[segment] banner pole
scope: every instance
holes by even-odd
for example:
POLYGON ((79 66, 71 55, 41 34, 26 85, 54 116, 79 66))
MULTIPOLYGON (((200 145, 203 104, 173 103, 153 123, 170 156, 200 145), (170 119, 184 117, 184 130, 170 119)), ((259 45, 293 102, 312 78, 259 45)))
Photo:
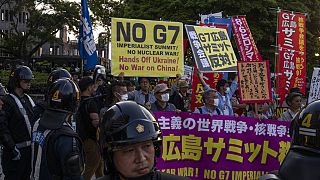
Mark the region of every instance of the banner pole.
MULTIPOLYGON (((275 49, 275 57, 274 62, 275 66, 274 68, 275 78, 274 82, 275 94, 276 92, 278 96, 279 94, 279 87, 276 85, 280 84, 278 76, 278 74, 277 67, 278 69, 280 65, 280 61, 279 60, 277 61, 278 57, 279 59, 279 54, 280 48, 278 42, 278 38, 279 30, 278 25, 279 27, 279 14, 281 11, 281 10, 278 6, 276 13, 277 13, 277 17, 276 22, 277 22, 276 27, 276 40, 275 44, 276 42, 275 49)), ((276 103, 276 107, 278 107, 279 103, 278 101, 278 97, 276 97, 275 101, 276 103)))

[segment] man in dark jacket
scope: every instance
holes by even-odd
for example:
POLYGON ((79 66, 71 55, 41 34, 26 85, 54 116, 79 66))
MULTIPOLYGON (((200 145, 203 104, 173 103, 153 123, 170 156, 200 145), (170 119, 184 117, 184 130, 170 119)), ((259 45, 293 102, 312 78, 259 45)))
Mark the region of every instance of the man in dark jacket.
POLYGON ((64 180, 83 180, 81 175, 84 168, 84 163, 82 145, 80 137, 73 130, 71 126, 71 117, 76 111, 80 101, 80 92, 77 85, 71 79, 59 79, 52 84, 48 90, 47 101, 48 106, 39 120, 35 122, 32 135, 32 158, 31 165, 32 167, 31 176, 26 178, 33 180, 57 180, 55 179, 64 180))
POLYGON ((127 179, 160 180, 183 180, 188 178, 168 174, 155 169, 155 156, 160 156, 160 146, 162 141, 162 137, 159 125, 156 120, 148 110, 143 106, 131 101, 118 102, 113 106, 104 114, 101 126, 105 142, 104 155, 106 161, 108 172, 107 176, 98 179, 103 180, 123 180, 127 179))
POLYGON ((0 115, 0 140, 3 146, 4 146, 2 158, 2 165, 6 180, 14 180, 29 179, 31 168, 30 164, 31 158, 31 128, 33 124, 32 118, 34 114, 33 109, 35 105, 32 99, 25 93, 30 89, 31 85, 31 81, 33 77, 32 71, 26 66, 20 66, 11 72, 9 79, 8 86, 7 86, 9 93, 2 98, 3 102, 3 111, 5 112, 0 115))

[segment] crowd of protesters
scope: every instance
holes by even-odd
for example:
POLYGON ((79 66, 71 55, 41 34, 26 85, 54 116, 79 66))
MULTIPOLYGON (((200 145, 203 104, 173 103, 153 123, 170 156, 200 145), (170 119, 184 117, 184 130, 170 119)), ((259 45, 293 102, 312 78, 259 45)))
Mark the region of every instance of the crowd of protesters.
MULTIPOLYGON (((101 177, 104 173, 104 163, 101 150, 104 145, 101 141, 100 124, 102 118, 109 108, 122 101, 134 101, 138 104, 142 105, 152 113, 160 111, 191 112, 190 106, 192 89, 190 87, 190 81, 181 79, 181 75, 177 74, 174 84, 169 88, 167 83, 160 83, 151 88, 151 78, 147 77, 139 77, 136 82, 133 78, 127 77, 122 73, 116 77, 106 74, 104 67, 98 65, 95 69, 93 73, 78 79, 78 77, 73 77, 64 69, 57 69, 50 74, 48 80, 48 88, 45 97, 46 101, 49 95, 51 97, 58 96, 58 94, 50 94, 49 90, 53 83, 61 78, 73 79, 72 83, 68 81, 64 82, 60 82, 60 86, 75 83, 80 89, 80 104, 78 109, 71 109, 76 114, 70 118, 76 123, 76 131, 83 144, 84 157, 85 166, 83 176, 85 180, 90 180, 95 174, 95 177, 101 177)), ((8 96, 4 86, 0 84, 0 117, 2 118, 0 122, 0 134, 1 142, 5 149, 2 163, 7 179, 20 179, 29 175, 31 170, 29 166, 31 159, 31 135, 32 127, 38 119, 51 113, 44 110, 51 104, 35 104, 27 94, 20 99, 11 94, 17 95, 26 93, 30 87, 33 77, 30 76, 31 69, 25 68, 22 71, 27 71, 28 77, 21 79, 10 80, 7 87, 13 99, 3 97, 8 96), (19 125, 27 119, 29 123, 28 129, 19 129, 19 125), (7 123, 12 119, 16 120, 18 124, 12 125, 7 123), (24 116, 17 116, 21 111, 24 116), (16 102, 20 108, 15 108, 16 102), (23 142, 17 144, 16 141, 23 142), (17 102, 23 102, 22 105, 17 102), (20 160, 19 164, 16 160, 20 160), (24 168, 20 168, 22 164, 24 168)), ((235 116, 252 117, 262 119, 275 119, 274 109, 276 104, 270 103, 244 104, 239 104, 237 76, 230 82, 223 79, 217 82, 215 89, 209 87, 205 82, 201 73, 198 74, 204 90, 202 97, 203 106, 195 108, 194 113, 235 116)), ((286 104, 288 108, 279 119, 285 121, 291 121, 297 112, 301 109, 304 96, 300 93, 299 89, 294 88, 286 98, 286 104)), ((79 93, 73 89, 72 93, 79 93)), ((65 111, 64 107, 57 107, 65 111)), ((33 168, 32 173, 35 173, 33 168)))

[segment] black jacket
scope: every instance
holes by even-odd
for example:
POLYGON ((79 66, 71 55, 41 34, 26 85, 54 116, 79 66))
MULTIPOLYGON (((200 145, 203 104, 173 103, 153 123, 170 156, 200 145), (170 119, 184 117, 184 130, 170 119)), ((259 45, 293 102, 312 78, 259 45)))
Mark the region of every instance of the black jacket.
MULTIPOLYGON (((190 178, 174 175, 162 172, 157 170, 153 170, 153 171, 146 175, 135 178, 127 178, 125 179, 132 180, 187 180, 190 178)), ((112 174, 96 179, 99 180, 120 180, 119 175, 117 174, 112 174)))

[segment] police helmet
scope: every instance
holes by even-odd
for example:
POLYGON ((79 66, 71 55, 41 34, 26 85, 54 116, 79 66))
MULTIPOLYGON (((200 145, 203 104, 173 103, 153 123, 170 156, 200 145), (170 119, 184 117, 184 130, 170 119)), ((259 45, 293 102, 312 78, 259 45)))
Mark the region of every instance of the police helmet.
POLYGON ((11 92, 15 89, 14 88, 21 86, 19 84, 21 80, 30 80, 34 79, 32 72, 29 67, 25 66, 18 66, 17 68, 11 71, 8 83, 8 88, 9 92, 11 92))
POLYGON ((105 80, 106 78, 106 71, 104 66, 100 65, 96 65, 94 70, 93 77, 94 82, 98 81, 100 79, 105 80))
POLYGON ((156 120, 150 112, 144 107, 140 105, 133 101, 126 101, 122 102, 119 102, 109 108, 103 116, 102 122, 102 126, 105 140, 111 149, 117 146, 133 144, 149 140, 156 142, 162 141, 162 137, 159 125, 156 120))
POLYGON ((293 143, 292 141, 293 148, 296 147, 306 149, 311 151, 320 153, 320 99, 309 104, 296 115, 292 123, 293 123, 292 128, 293 132, 293 143))
POLYGON ((72 76, 71 75, 66 69, 60 68, 59 69, 53 70, 49 75, 47 81, 47 87, 48 87, 54 82, 59 79, 64 78, 70 78, 70 80, 72 76))
POLYGON ((47 101, 48 105, 48 109, 65 112, 71 113, 75 113, 78 107, 80 100, 80 92, 78 87, 72 80, 68 79, 58 79, 57 81, 53 82, 53 84, 49 87, 47 97, 48 97, 47 101))
POLYGON ((107 164, 107 170, 111 172, 114 170, 113 155, 113 151, 116 147, 128 145, 146 141, 152 140, 155 148, 155 156, 160 157, 160 146, 162 142, 162 134, 158 123, 151 113, 144 107, 140 105, 133 101, 123 101, 117 103, 108 109, 103 115, 101 125, 102 134, 105 141, 105 146, 103 150, 103 154, 107 164))

